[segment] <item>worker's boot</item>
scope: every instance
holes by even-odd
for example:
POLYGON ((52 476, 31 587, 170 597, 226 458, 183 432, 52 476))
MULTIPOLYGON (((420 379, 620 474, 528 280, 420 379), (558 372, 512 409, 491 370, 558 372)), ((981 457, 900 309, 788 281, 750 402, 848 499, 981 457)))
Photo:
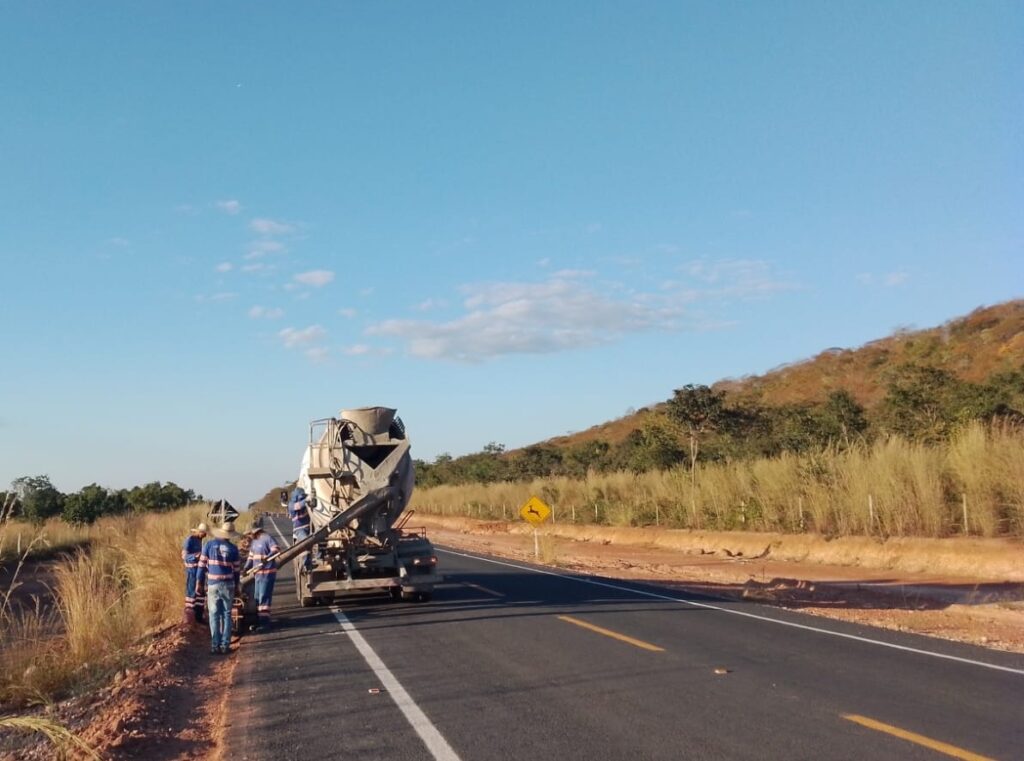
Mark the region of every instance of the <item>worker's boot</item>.
POLYGON ((183 625, 188 626, 194 625, 196 621, 195 616, 195 610, 192 605, 184 607, 183 620, 183 625))

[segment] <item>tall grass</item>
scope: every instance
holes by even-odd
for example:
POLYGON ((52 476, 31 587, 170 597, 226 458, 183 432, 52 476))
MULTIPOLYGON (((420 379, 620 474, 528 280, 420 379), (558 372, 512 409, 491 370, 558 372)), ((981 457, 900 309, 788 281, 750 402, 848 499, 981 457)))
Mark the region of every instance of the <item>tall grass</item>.
MULTIPOLYGON (((183 537, 206 510, 199 506, 168 513, 102 519, 88 529, 89 546, 57 560, 52 569, 52 598, 36 600, 34 605, 14 604, 8 599, 0 611, 0 704, 21 705, 31 702, 45 702, 93 682, 123 664, 133 644, 155 628, 181 618, 183 587, 180 548, 183 537)), ((7 527, 0 527, 0 542, 7 527)))
POLYGON ((514 520, 519 507, 533 494, 552 505, 555 522, 597 523, 607 525, 659 525, 681 528, 795 532, 811 531, 829 535, 944 536, 963 534, 1024 537, 1024 431, 1017 426, 970 423, 945 445, 929 446, 895 437, 842 450, 832 449, 807 454, 699 465, 695 488, 687 471, 677 469, 644 473, 590 473, 583 479, 555 477, 523 482, 435 487, 414 492, 413 507, 423 513, 514 520))
POLYGON ((58 555, 88 544, 96 528, 92 526, 77 526, 69 524, 58 518, 52 518, 39 526, 26 522, 17 520, 0 525, 0 564, 15 563, 23 559, 36 559, 58 555))

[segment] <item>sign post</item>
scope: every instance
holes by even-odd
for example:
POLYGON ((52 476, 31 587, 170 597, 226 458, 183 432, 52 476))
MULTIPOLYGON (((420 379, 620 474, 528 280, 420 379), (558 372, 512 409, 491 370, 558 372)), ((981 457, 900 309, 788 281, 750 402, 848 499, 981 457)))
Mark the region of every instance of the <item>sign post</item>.
POLYGON ((535 558, 539 558, 540 554, 539 549, 539 537, 537 527, 550 517, 552 512, 550 507, 537 497, 533 496, 520 508, 519 515, 533 526, 533 531, 535 558))

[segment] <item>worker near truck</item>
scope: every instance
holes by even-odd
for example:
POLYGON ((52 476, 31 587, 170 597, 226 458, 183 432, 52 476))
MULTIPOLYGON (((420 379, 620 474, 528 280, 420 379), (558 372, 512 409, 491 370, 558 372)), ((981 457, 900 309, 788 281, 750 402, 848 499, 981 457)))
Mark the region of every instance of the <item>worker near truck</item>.
POLYGON ((232 628, 232 607, 239 588, 240 572, 240 552, 233 542, 240 537, 235 530, 233 521, 226 521, 221 527, 212 530, 213 538, 205 544, 200 557, 197 584, 199 588, 207 589, 207 611, 211 633, 211 654, 228 654, 232 628))
MULTIPOLYGON (((292 522, 292 534, 293 542, 301 540, 310 536, 311 519, 309 513, 306 491, 299 485, 292 493, 288 508, 289 516, 292 522)), ((312 566, 311 555, 307 551, 304 555, 303 565, 309 570, 312 566)))
POLYGON ((192 528, 184 541, 181 553, 185 574, 184 622, 188 624, 202 621, 203 599, 201 595, 196 595, 199 562, 203 546, 203 541, 207 535, 208 529, 205 523, 199 523, 196 527, 192 528))
POLYGON ((270 559, 280 551, 280 547, 273 538, 264 528, 264 516, 258 516, 253 519, 251 526, 252 539, 243 573, 255 568, 254 591, 258 610, 259 628, 266 630, 270 627, 272 598, 278 565, 270 559))

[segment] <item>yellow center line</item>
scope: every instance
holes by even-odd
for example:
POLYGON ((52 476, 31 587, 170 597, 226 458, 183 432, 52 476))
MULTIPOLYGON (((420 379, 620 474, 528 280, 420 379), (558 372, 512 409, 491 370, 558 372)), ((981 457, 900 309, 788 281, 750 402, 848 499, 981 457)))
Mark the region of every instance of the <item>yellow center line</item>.
POLYGON ((504 594, 490 589, 481 585, 467 582, 463 582, 464 586, 477 590, 496 597, 504 597, 504 594))
POLYGON ((653 652, 664 652, 664 648, 659 647, 644 641, 607 629, 573 617, 565 615, 560 615, 556 617, 564 621, 635 646, 653 652))
POLYGON ((949 756, 966 761, 994 761, 994 759, 974 753, 950 744, 943 742, 866 717, 853 714, 842 714, 843 718, 868 728, 891 735, 916 744, 926 747, 949 756))

